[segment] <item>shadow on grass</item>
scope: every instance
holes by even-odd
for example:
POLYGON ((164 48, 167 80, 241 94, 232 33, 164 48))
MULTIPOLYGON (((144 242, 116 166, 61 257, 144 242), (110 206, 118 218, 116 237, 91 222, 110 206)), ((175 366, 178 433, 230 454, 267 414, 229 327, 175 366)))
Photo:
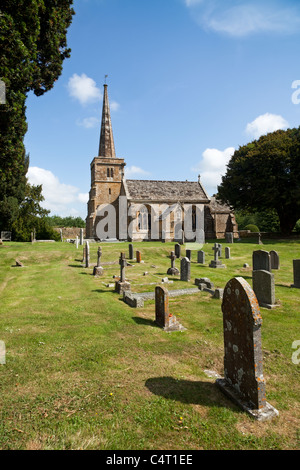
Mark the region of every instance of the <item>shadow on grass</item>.
POLYGON ((161 396, 167 399, 175 400, 185 404, 190 404, 208 406, 229 407, 233 409, 237 409, 235 405, 226 399, 215 383, 203 381, 178 380, 172 377, 156 377, 147 379, 145 383, 146 386, 150 392, 156 395, 161 396))
POLYGON ((154 320, 142 318, 140 317, 132 317, 132 318, 137 324, 151 326, 156 328, 160 328, 155 322, 154 320))

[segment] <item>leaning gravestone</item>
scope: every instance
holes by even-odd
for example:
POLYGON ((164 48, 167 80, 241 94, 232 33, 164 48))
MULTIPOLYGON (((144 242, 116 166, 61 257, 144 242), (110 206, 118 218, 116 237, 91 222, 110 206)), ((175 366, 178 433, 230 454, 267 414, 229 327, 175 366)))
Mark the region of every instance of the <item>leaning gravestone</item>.
POLYGON ((158 285, 155 289, 155 321, 157 325, 164 329, 164 330, 169 332, 174 331, 182 331, 186 329, 179 323, 174 315, 170 314, 169 309, 169 293, 167 289, 158 285))
POLYGON ((290 286, 296 288, 300 288, 300 259, 295 259, 297 260, 293 260, 293 271, 294 283, 290 286))
POLYGON ((259 306, 266 308, 271 309, 276 307, 275 292, 275 283, 274 274, 264 270, 257 270, 252 272, 253 289, 259 304, 259 306))
POLYGON ((197 262, 201 264, 205 264, 205 252, 201 250, 197 252, 197 262))
POLYGON ((258 250, 253 252, 252 257, 252 261, 253 271, 258 270, 265 270, 271 272, 271 258, 269 252, 268 252, 264 250, 258 250))
POLYGON ((190 260, 186 257, 185 257, 181 259, 180 272, 180 280, 182 281, 186 281, 186 282, 190 281, 191 271, 190 264, 190 260))
POLYGON ((261 336, 261 328, 262 320, 258 303, 255 294, 248 283, 241 276, 230 280, 225 286, 222 303, 223 321, 224 343, 224 379, 217 379, 216 384, 220 387, 222 391, 244 410, 256 419, 262 421, 278 415, 278 411, 274 408, 266 401, 265 387, 265 381, 263 375, 263 362, 261 336))
POLYGON ((278 270, 279 268, 280 263, 279 262, 279 256, 277 252, 273 250, 272 249, 269 253, 270 255, 271 265, 271 269, 273 269, 278 270))

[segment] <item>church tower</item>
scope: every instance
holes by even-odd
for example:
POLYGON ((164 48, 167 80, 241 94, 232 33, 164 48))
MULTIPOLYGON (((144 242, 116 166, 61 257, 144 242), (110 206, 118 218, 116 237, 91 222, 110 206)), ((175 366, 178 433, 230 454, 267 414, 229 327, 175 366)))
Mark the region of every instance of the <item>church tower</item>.
POLYGON ((118 215, 118 202, 121 190, 125 164, 124 159, 117 158, 116 155, 112 128, 108 95, 107 84, 104 84, 103 106, 99 148, 98 156, 94 158, 91 164, 91 189, 89 194, 88 211, 88 215, 86 221, 86 238, 97 238, 96 229, 96 224, 97 208, 102 204, 112 204, 115 208, 118 215))

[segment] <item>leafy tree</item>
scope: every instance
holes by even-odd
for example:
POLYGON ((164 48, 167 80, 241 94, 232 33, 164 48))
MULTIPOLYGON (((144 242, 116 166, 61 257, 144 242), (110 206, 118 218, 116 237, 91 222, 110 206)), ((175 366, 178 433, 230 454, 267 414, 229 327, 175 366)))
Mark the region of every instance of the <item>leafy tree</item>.
POLYGON ((73 0, 1 0, 0 9, 0 80, 5 83, 6 91, 6 103, 0 105, 0 228, 5 229, 10 228, 16 217, 16 207, 24 200, 26 189, 26 177, 29 161, 25 154, 24 139, 27 130, 26 113, 26 102, 27 94, 32 91, 39 96, 50 90, 62 72, 63 61, 70 56, 70 50, 67 46, 67 30, 71 23, 74 12, 72 8, 73 0))
POLYGON ((283 234, 290 234, 300 216, 300 127, 284 131, 280 130, 266 135, 238 149, 234 154, 228 164, 226 175, 222 177, 222 181, 218 189, 218 197, 221 201, 230 205, 236 210, 245 210, 251 212, 276 211, 280 222, 280 229, 283 234))
POLYGON ((61 217, 56 215, 54 216, 48 216, 47 218, 47 222, 50 226, 55 227, 73 227, 84 228, 85 224, 84 220, 80 217, 71 217, 73 216, 65 217, 61 217))

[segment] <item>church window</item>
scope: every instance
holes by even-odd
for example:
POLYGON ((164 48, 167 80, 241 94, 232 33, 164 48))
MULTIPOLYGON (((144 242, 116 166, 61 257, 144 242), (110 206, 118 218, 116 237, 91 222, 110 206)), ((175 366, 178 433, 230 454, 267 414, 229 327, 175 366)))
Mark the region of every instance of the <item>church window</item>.
POLYGON ((107 177, 110 177, 110 170, 111 169, 107 168, 107 177))
POLYGON ((111 195, 111 188, 109 188, 109 195, 111 195))
POLYGON ((114 171, 112 167, 111 172, 111 177, 115 176, 114 175, 114 171))

